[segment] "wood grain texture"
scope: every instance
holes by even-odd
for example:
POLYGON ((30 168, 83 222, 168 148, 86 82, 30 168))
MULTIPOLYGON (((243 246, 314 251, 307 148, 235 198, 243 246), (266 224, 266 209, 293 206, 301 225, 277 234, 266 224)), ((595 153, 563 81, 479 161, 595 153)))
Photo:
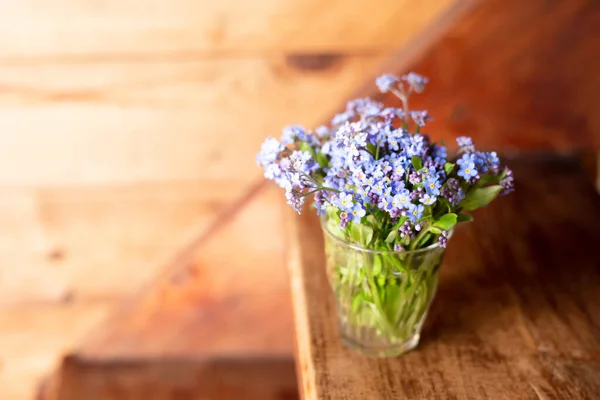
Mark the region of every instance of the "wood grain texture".
POLYGON ((262 182, 231 208, 224 210, 208 234, 198 238, 179 254, 152 283, 121 306, 71 352, 47 387, 45 399, 77 399, 84 393, 94 393, 94 399, 116 400, 133 398, 156 399, 235 399, 239 398, 284 400, 297 398, 297 393, 292 354, 293 330, 288 282, 284 261, 283 239, 280 231, 283 215, 280 211, 283 204, 281 190, 262 182))
MULTIPOLYGON (((596 110, 600 100, 600 71, 598 67, 600 50, 600 3, 592 0, 552 1, 488 0, 478 2, 441 33, 434 25, 415 38, 414 45, 406 47, 384 67, 385 72, 405 73, 409 71, 416 71, 432 79, 424 94, 414 96, 411 102, 414 109, 427 109, 434 119, 427 127, 432 137, 449 139, 464 135, 472 136, 481 147, 507 150, 546 149, 569 151, 600 149, 600 116, 596 110)), ((391 102, 399 102, 393 95, 380 96, 373 85, 366 86, 363 95, 372 94, 391 102)))
POLYGON ((190 244, 186 250, 164 266, 162 271, 154 280, 124 303, 102 327, 91 334, 77 349, 76 355, 107 360, 161 357, 208 357, 214 355, 291 355, 293 345, 290 301, 287 275, 284 263, 284 247, 281 232, 282 218, 281 207, 284 203, 280 189, 271 185, 261 185, 255 196, 237 210, 226 210, 234 215, 228 220, 217 221, 218 227, 199 242, 190 244))
MULTIPOLYGON (((314 126, 327 119, 360 80, 450 4, 450 0, 382 1, 375 7, 365 0, 337 4, 311 0, 293 1, 262 0, 258 2, 174 0, 167 3, 142 1, 0 0, 0 304, 0 311, 12 314, 22 306, 56 306, 59 313, 72 307, 71 319, 86 312, 87 301, 116 302, 158 274, 168 256, 190 238, 212 236, 214 218, 248 188, 260 173, 252 159, 266 134, 278 135, 284 125, 293 122, 314 126)), ((192 288, 187 285, 162 286, 161 295, 145 297, 143 312, 126 315, 142 328, 106 325, 95 336, 105 338, 106 358, 102 358, 101 347, 94 347, 99 360, 104 360, 124 349, 123 354, 144 357, 146 348, 170 354, 171 346, 197 355, 213 345, 217 352, 272 349, 290 355, 291 327, 269 317, 285 308, 280 265, 275 261, 283 249, 238 250, 231 273, 223 261, 231 242, 211 242, 202 262, 192 288), (244 298, 217 294, 251 263, 258 263, 254 288, 236 284, 232 292, 244 298), (171 332, 162 331, 163 315, 179 304, 185 303, 173 318, 182 318, 182 325, 173 324, 171 332), (175 344, 182 331, 203 332, 196 341, 184 339, 175 344), (158 332, 156 342, 144 341, 154 329, 158 332), (248 341, 231 331, 232 327, 247 333, 248 341), (266 338, 255 319, 265 319, 266 338), (184 319, 196 314, 194 322, 184 319), (205 338, 206 348, 197 344, 205 338)), ((14 375, 9 367, 0 369, 0 381, 11 379, 11 393, 31 393, 48 362, 27 364, 6 346, 14 344, 12 327, 0 326, 0 333, 11 332, 0 341, 1 362, 20 368, 29 364, 31 369, 14 375)), ((65 348, 49 340, 39 354, 58 355, 65 348)), ((261 236, 260 216, 243 227, 261 236)), ((77 329, 64 335, 73 345, 86 329, 77 329)), ((42 313, 32 313, 32 322, 22 329, 45 321, 42 313)), ((110 371, 100 367, 89 369, 82 380, 89 384, 94 371, 110 371)), ((23 351, 31 337, 25 335, 17 347, 23 351)), ((228 240, 236 241, 238 233, 229 233, 228 240)))
POLYGON ((25 66, 0 66, 0 186, 58 186, 118 184, 144 182, 173 182, 227 179, 248 183, 261 174, 254 161, 254 157, 266 135, 279 136, 283 127, 291 123, 317 125, 328 118, 361 78, 385 60, 385 56, 364 57, 343 55, 319 69, 305 67, 316 55, 299 56, 291 59, 283 55, 237 59, 147 63, 119 62, 70 64, 32 63, 25 66))
POLYGON ((21 304, 9 307, 0 307, 0 400, 33 400, 40 385, 52 370, 58 367, 62 356, 71 350, 76 342, 105 319, 111 310, 119 302, 106 300, 72 303, 51 303, 21 304))
POLYGON ((250 53, 279 51, 304 52, 340 50, 371 52, 375 49, 396 49, 403 37, 407 38, 430 21, 449 4, 452 0, 423 0, 418 2, 385 0, 379 1, 376 8, 368 0, 359 0, 343 3, 324 3, 318 0, 294 0, 282 2, 277 0, 262 0, 250 3, 233 0, 215 2, 207 1, 175 0, 167 3, 157 2, 130 1, 125 3, 118 0, 97 1, 56 0, 27 2, 8 0, 0 3, 0 14, 3 22, 0 28, 0 61, 18 62, 23 59, 36 59, 79 60, 81 56, 91 55, 96 58, 139 58, 143 59, 172 58, 186 59, 205 56, 237 56, 250 53))
POLYGON ((155 275, 173 252, 194 236, 199 235, 213 223, 216 216, 240 191, 239 183, 223 181, 218 185, 206 180, 193 185, 181 183, 164 183, 55 188, 0 188, 0 304, 11 304, 55 301, 60 302, 102 298, 115 300, 127 295, 155 275))
POLYGON ((458 399, 597 399, 600 395, 600 297, 597 290, 600 283, 600 259, 595 244, 599 236, 600 199, 576 162, 570 159, 540 159, 525 161, 512 160, 516 178, 516 192, 475 213, 475 222, 458 228, 449 246, 441 273, 439 289, 417 350, 399 358, 383 360, 365 358, 343 347, 338 337, 337 314, 324 271, 323 243, 318 220, 310 213, 293 218, 290 261, 297 339, 297 370, 305 399, 391 399, 405 398, 458 399))
POLYGON ((325 5, 316 0, 283 2, 270 0, 250 4, 233 1, 218 2, 179 0, 163 4, 142 2, 53 0, 49 2, 1 2, 0 11, 0 185, 64 185, 208 179, 240 179, 248 182, 259 173, 252 160, 265 135, 279 136, 283 125, 298 123, 313 127, 329 118, 341 102, 345 101, 358 82, 385 61, 392 50, 403 44, 439 14, 451 0, 403 1, 382 1, 363 22, 362 10, 369 8, 366 1, 325 5), (218 30, 220 39, 212 39, 214 29, 218 30))

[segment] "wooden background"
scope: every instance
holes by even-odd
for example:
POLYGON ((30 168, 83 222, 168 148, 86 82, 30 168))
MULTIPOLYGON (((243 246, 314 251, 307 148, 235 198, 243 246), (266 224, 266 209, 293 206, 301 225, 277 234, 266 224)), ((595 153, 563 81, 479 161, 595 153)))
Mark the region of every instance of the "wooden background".
MULTIPOLYGON (((451 0, 323 2, 319 0, 204 1, 78 0, 5 0, 0 2, 0 399, 29 399, 63 354, 103 322, 124 297, 136 292, 162 269, 175 252, 213 227, 217 215, 243 196, 261 174, 254 164, 254 155, 266 134, 278 135, 283 125, 300 122, 311 127, 326 120, 367 78, 375 75, 415 34, 446 13, 451 0)), ((275 276, 281 299, 287 296, 280 241, 274 250, 234 262, 237 269, 248 261, 265 270, 256 276, 275 276)), ((222 282, 234 272, 212 266, 240 235, 225 234, 223 241, 204 241, 212 246, 204 254, 203 282, 222 282)), ((271 233, 282 221, 264 216, 274 210, 262 208, 243 217, 242 228, 271 233)), ((291 353, 290 327, 274 345, 276 350, 291 353)), ((272 190, 260 194, 258 203, 271 204, 272 190)))
POLYGON ((403 73, 412 69, 432 76, 430 90, 416 103, 431 108, 435 138, 471 134, 484 145, 511 152, 542 149, 563 152, 600 149, 599 101, 600 5, 596 0, 420 0, 339 1, 305 0, 213 1, 201 0, 6 0, 0 1, 0 399, 29 399, 65 353, 74 350, 93 358, 161 355, 200 355, 216 351, 242 353, 254 348, 262 352, 292 356, 292 332, 281 225, 281 192, 259 183, 262 176, 253 158, 266 135, 278 136, 283 126, 297 122, 311 128, 326 121, 352 96, 374 94, 373 78, 383 72, 403 73), (247 338, 218 334, 224 326, 274 315, 266 331, 251 328, 247 338), (189 317, 200 308, 209 316, 200 323, 189 317), (173 279, 166 271, 187 271, 185 277, 173 279), (197 340, 180 340, 186 328, 197 340), (250 269, 252 280, 235 281, 250 269), (247 296, 253 300, 248 308, 238 306, 247 296), (200 346, 198 337, 211 345, 200 346))

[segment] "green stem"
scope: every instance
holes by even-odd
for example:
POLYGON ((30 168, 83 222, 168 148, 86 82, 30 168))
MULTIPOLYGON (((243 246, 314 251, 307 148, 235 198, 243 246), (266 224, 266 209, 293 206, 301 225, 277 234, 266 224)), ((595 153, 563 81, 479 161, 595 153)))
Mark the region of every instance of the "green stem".
POLYGON ((410 245, 409 249, 412 250, 414 250, 423 237, 429 232, 429 227, 425 228, 422 228, 421 232, 418 234, 410 245))
MULTIPOLYGON (((394 332, 394 328, 389 322, 385 314, 385 310, 382 306, 380 297, 379 296, 379 292, 376 285, 373 274, 371 269, 367 267, 365 271, 367 275, 367 282, 374 302, 379 315, 379 318, 384 326, 385 329, 390 333, 394 332)), ((365 266, 369 264, 369 260, 367 256, 365 259, 365 266)))

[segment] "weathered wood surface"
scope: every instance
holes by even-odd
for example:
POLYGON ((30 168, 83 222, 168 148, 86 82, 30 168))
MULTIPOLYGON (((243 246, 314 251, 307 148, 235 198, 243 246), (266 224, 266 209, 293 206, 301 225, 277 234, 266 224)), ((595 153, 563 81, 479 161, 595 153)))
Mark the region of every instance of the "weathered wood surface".
MULTIPOLYGON (((192 239, 213 233, 215 217, 237 201, 261 173, 254 163, 255 152, 266 135, 278 135, 284 125, 298 122, 312 127, 325 121, 354 89, 363 76, 370 75, 396 49, 446 9, 451 0, 381 1, 364 17, 369 1, 325 4, 318 0, 296 1, 261 0, 257 2, 176 0, 168 2, 36 0, 32 1, 0 1, 0 304, 0 314, 16 317, 12 324, 0 324, 0 399, 27 400, 53 362, 66 348, 74 346, 112 307, 155 276, 175 252, 192 239), (28 347, 31 328, 52 338, 28 347), (49 316, 62 320, 67 321, 57 328, 49 316)), ((258 325, 249 330, 247 343, 230 329, 221 337, 206 327, 216 319, 215 330, 258 318, 267 318, 265 330, 278 329, 270 319, 269 300, 285 307, 279 298, 288 281, 281 278, 278 247, 270 256, 238 249, 235 262, 261 270, 254 275, 277 287, 267 296, 243 305, 216 292, 231 290, 222 282, 232 277, 220 251, 231 252, 229 242, 212 242, 203 263, 208 271, 194 281, 194 295, 186 285, 166 291, 170 308, 191 295, 186 313, 203 304, 209 317, 189 328, 190 336, 202 329, 207 348, 214 345, 216 352, 255 349, 258 353, 271 341, 273 351, 291 353, 291 331, 260 340, 258 325), (205 296, 198 293, 213 281, 219 282, 205 296)), ((147 355, 140 349, 154 346, 149 339, 164 321, 154 316, 137 337, 116 328, 109 337, 110 323, 95 333, 113 356, 122 348, 126 354, 147 355)), ((150 319, 152 304, 158 313, 170 312, 157 294, 133 320, 150 319)), ((156 344, 168 348, 176 340, 157 334, 156 344)), ((251 228, 258 239, 262 233, 261 214, 251 228)), ((180 340, 181 352, 190 351, 180 340)))
POLYGON ((27 60, 38 61, 42 60, 77 61, 91 57, 98 60, 112 60, 116 59, 154 61, 158 59, 172 59, 188 60, 195 57, 239 57, 249 54, 281 52, 360 52, 369 54, 397 49, 399 40, 407 38, 427 24, 450 4, 452 0, 422 0, 418 2, 407 0, 379 0, 375 8, 369 0, 356 0, 342 4, 317 0, 262 0, 250 3, 236 0, 223 0, 216 2, 208 0, 176 0, 169 2, 130 1, 124 4, 121 0, 89 1, 57 0, 35 0, 30 2, 6 1, 0 2, 0 16, 4 17, 0 32, 0 62, 18 63, 27 60))
POLYGON ((323 242, 318 221, 311 213, 289 219, 292 232, 290 262, 297 340, 297 368, 304 399, 545 399, 600 399, 600 260, 597 243, 600 233, 600 198, 575 162, 561 160, 511 161, 516 177, 516 192, 475 213, 475 222, 459 227, 450 243, 441 273, 439 290, 423 332, 421 345, 414 351, 400 358, 381 360, 363 357, 343 347, 338 337, 337 317, 324 270, 323 242))
POLYGON ((283 238, 281 234, 283 197, 280 189, 262 182, 235 204, 222 212, 208 232, 192 242, 172 260, 153 282, 123 304, 69 354, 51 384, 47 399, 76 399, 83 393, 94 393, 94 399, 119 399, 140 398, 156 400, 168 399, 180 392, 180 399, 226 399, 247 390, 249 399, 290 399, 297 392, 293 364, 293 328, 288 281, 285 265, 283 238), (230 368, 232 373, 216 377, 230 368), (180 375, 170 370, 178 371, 190 370, 180 375))
MULTIPOLYGON (((428 126, 428 132, 435 138, 452 138, 464 135, 472 136, 481 147, 507 150, 528 149, 583 150, 600 149, 600 114, 596 111, 600 100, 600 72, 599 66, 600 42, 600 2, 593 0, 486 0, 478 2, 443 31, 432 25, 414 40, 414 45, 406 47, 382 69, 386 72, 405 73, 409 71, 416 71, 432 79, 424 95, 414 95, 412 103, 416 109, 427 109, 434 119, 428 126)), ((363 95, 379 95, 370 81, 365 83, 363 95)), ((392 94, 384 96, 387 101, 398 101, 392 94)))
POLYGON ((177 0, 162 4, 139 1, 86 1, 54 0, 29 2, 9 1, 0 5, 0 185, 64 185, 220 179, 239 179, 247 183, 258 174, 253 162, 256 150, 266 135, 279 135, 282 127, 293 122, 315 126, 328 119, 365 76, 371 76, 393 51, 404 44, 417 32, 442 13, 451 0, 381 1, 364 17, 369 1, 361 0, 346 4, 324 4, 319 0, 281 2, 277 0, 262 0, 257 3, 177 0))
POLYGON ((298 400, 293 360, 289 358, 265 357, 251 358, 234 356, 227 358, 219 358, 202 360, 191 358, 175 358, 128 360, 105 363, 72 357, 67 358, 63 365, 61 378, 65 384, 58 398, 62 400, 118 400, 122 399, 165 400, 211 400, 232 399, 255 400, 298 400))

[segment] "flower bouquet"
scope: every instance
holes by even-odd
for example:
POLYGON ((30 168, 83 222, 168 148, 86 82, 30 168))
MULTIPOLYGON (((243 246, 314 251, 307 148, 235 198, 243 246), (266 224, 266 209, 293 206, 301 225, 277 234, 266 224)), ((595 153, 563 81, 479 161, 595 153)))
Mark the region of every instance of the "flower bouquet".
POLYGON ((471 221, 472 217, 467 212, 486 205, 499 195, 509 193, 513 188, 512 172, 501 165, 496 152, 478 152, 469 137, 458 137, 458 150, 449 158, 445 145, 433 143, 423 131, 430 117, 426 111, 409 110, 409 96, 422 92, 428 80, 414 72, 400 77, 387 74, 377 78, 376 83, 381 92, 390 92, 399 98, 402 108, 387 107, 368 98, 349 101, 345 112, 336 115, 329 126, 321 126, 312 131, 296 126, 286 127, 279 141, 273 138, 266 139, 256 160, 264 169, 264 175, 284 188, 288 202, 299 214, 308 196, 314 195, 313 205, 321 219, 324 234, 328 276, 337 304, 342 339, 345 344, 367 355, 394 356, 412 349, 418 344, 421 328, 436 291, 439 268, 448 242, 457 223, 471 221))

